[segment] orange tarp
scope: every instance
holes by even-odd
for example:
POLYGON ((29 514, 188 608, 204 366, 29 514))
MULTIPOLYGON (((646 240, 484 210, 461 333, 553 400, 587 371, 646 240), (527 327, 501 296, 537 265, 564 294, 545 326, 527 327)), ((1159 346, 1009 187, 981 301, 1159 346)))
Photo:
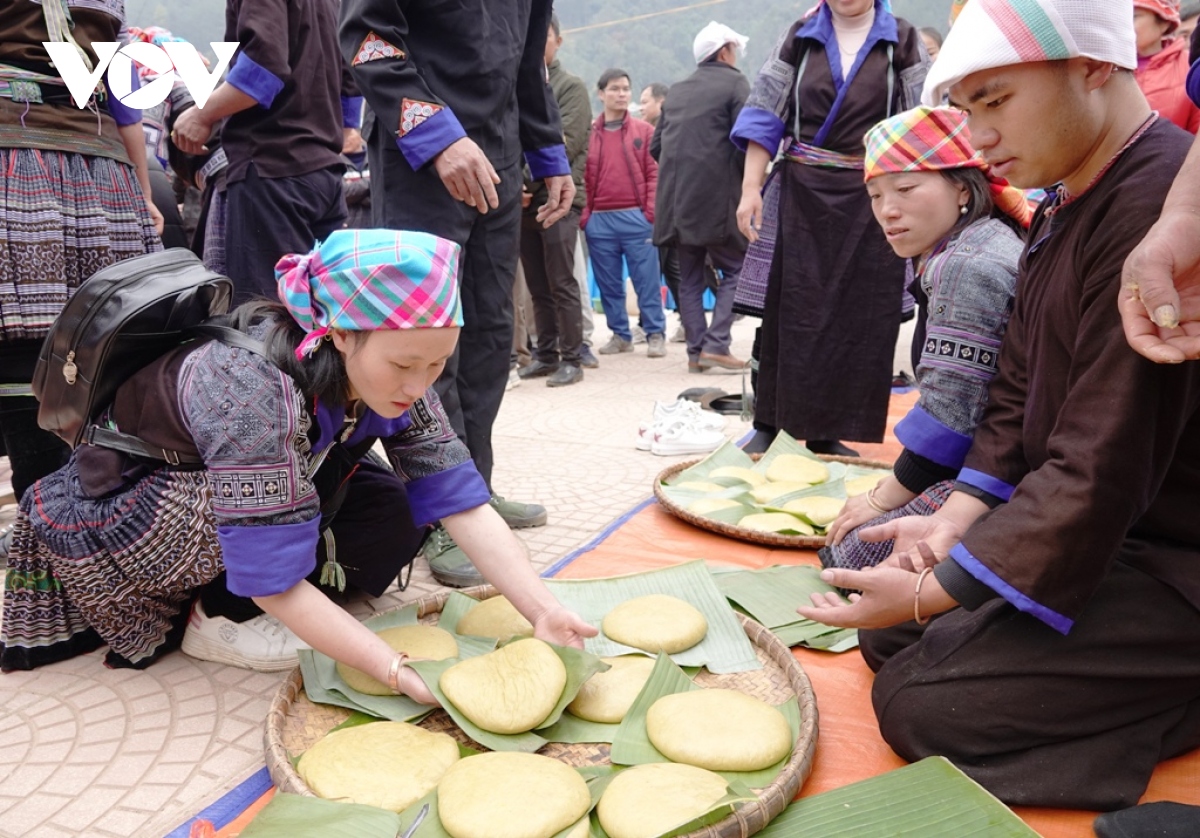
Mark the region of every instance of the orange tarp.
MULTIPOLYGON (((881 739, 871 704, 870 691, 873 676, 857 650, 838 655, 799 648, 792 650, 814 685, 819 716, 818 739, 814 769, 799 796, 809 796, 887 772, 906 764, 881 739)), ((557 578, 586 578, 603 577, 663 567, 698 558, 717 564, 757 569, 779 564, 819 564, 814 552, 760 547, 699 530, 671 516, 655 503, 632 516, 592 550, 583 554, 556 574, 557 578)), ((1170 800, 1200 804, 1200 751, 1159 765, 1143 801, 1170 800)), ((1095 813, 1023 807, 1015 810, 1032 828, 1047 838, 1076 838, 1095 835, 1090 827, 1095 813)), ((893 397, 888 442, 881 445, 855 445, 864 457, 893 460, 900 450, 890 432, 897 416, 903 416, 915 400, 915 394, 893 397)))

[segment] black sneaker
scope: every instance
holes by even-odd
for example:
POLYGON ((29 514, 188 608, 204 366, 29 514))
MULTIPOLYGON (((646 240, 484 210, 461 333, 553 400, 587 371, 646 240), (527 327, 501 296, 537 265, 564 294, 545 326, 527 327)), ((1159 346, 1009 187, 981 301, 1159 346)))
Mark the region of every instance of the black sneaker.
POLYGON ((583 368, 588 369, 595 369, 599 368, 599 362, 589 345, 583 344, 580 349, 580 361, 579 365, 583 368))
POLYGON ((562 363, 555 372, 549 375, 546 382, 548 387, 558 387, 567 386, 578 382, 582 380, 584 376, 583 371, 580 367, 573 364, 562 363))

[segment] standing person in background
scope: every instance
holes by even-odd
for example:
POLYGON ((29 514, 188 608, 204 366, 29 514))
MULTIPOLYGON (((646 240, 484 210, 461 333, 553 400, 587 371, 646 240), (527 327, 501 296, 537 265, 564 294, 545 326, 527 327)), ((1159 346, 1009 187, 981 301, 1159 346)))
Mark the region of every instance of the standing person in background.
POLYGON ((171 138, 184 153, 202 154, 217 122, 227 118, 221 129, 221 143, 229 164, 225 172, 226 198, 225 260, 238 303, 256 297, 274 298, 274 264, 286 253, 305 252, 345 223, 347 215, 342 189, 343 99, 356 95, 348 74, 344 74, 336 37, 337 0, 282 0, 272 3, 227 0, 225 40, 241 44, 224 82, 216 88, 203 109, 188 108, 176 120, 171 138))
MULTIPOLYGON (((464 246, 461 279, 465 324, 458 346, 436 386, 456 434, 465 441, 480 474, 491 487, 493 465, 492 430, 509 377, 513 332, 513 286, 519 251, 523 155, 534 179, 546 181, 547 195, 535 218, 548 227, 569 213, 575 190, 563 142, 562 126, 547 82, 543 50, 552 12, 551 0, 467 0, 453 4, 398 4, 393 0, 343 0, 340 29, 341 48, 377 121, 369 143, 373 220, 378 227, 426 231, 464 246)), ((441 526, 433 532, 423 551, 438 582, 455 586, 479 585, 483 578, 441 526)), ((538 504, 509 501, 493 494, 492 504, 512 528, 545 525, 546 509, 538 504)))
POLYGON ((613 335, 598 353, 603 355, 632 352, 633 342, 625 302, 625 286, 622 267, 624 257, 638 300, 641 323, 647 337, 647 357, 666 357, 664 314, 660 286, 658 258, 652 239, 658 165, 649 153, 653 130, 648 123, 629 114, 631 87, 628 73, 619 69, 608 69, 600 76, 598 87, 605 111, 593 123, 586 165, 586 204, 581 218, 607 322, 613 335))
MULTIPOLYGON (((680 315, 680 321, 671 337, 671 342, 686 342, 686 334, 682 320, 680 296, 681 273, 678 252, 672 247, 658 247, 661 274, 680 315)), ((665 99, 670 89, 663 82, 652 82, 643 89, 640 95, 640 117, 652 126, 657 128, 665 99)))
POLYGON ((778 201, 779 228, 767 286, 756 392, 755 437, 747 446, 748 451, 764 451, 780 429, 806 442, 812 452, 855 455, 841 440, 881 441, 885 431, 894 352, 901 317, 905 262, 895 255, 872 216, 869 197, 862 188, 863 135, 880 120, 916 105, 928 64, 915 26, 892 16, 883 0, 828 0, 786 30, 760 74, 730 136, 747 153, 742 198, 737 213, 740 230, 755 242, 763 215, 762 189, 768 164, 788 136, 778 201))
MULTIPOLYGON (((60 5, 0 0, 0 253, 0 384, 30 385, 44 336, 70 296, 90 275, 116 262, 159 249, 162 216, 152 203, 140 111, 131 110, 100 88, 84 110, 77 108, 60 76, 50 63, 44 41, 75 43, 93 67, 98 59, 92 43, 121 41, 120 4, 72 4, 69 21, 60 5)), ((33 483, 64 465, 70 453, 65 443, 37 425, 38 403, 29 395, 0 397, 0 424, 12 469, 12 486, 18 501, 33 483)), ((7 554, 8 534, 0 535, 0 565, 7 554)))
POLYGON ((537 221, 535 207, 545 201, 545 186, 535 183, 530 205, 523 213, 521 235, 521 259, 534 311, 536 338, 533 362, 518 372, 521 379, 546 376, 549 387, 567 386, 583 379, 580 353, 583 341, 580 290, 574 274, 574 263, 580 213, 585 204, 584 178, 591 121, 591 112, 587 88, 580 78, 564 70, 556 56, 562 43, 561 29, 557 17, 552 15, 545 50, 545 58, 549 82, 561 116, 565 146, 576 189, 575 197, 568 215, 547 228, 537 221))
POLYGON ((720 23, 711 22, 695 37, 693 48, 697 69, 691 76, 671 87, 652 140, 651 153, 661 165, 655 215, 655 245, 677 251, 682 275, 677 300, 686 334, 689 372, 702 372, 708 368, 741 369, 746 365, 730 353, 733 299, 746 248, 746 238, 738 231, 736 214, 745 155, 725 141, 750 91, 750 84, 735 65, 749 38, 720 23), (706 258, 721 272, 711 324, 707 320, 703 302, 706 258))
POLYGON ((1134 28, 1137 39, 1138 65, 1135 75, 1139 86, 1154 110, 1180 127, 1195 135, 1200 130, 1200 109, 1189 99, 1186 89, 1186 82, 1190 66, 1187 39, 1172 36, 1180 25, 1180 0, 1134 0, 1134 28))
POLYGON ((931 60, 934 61, 937 59, 943 40, 941 33, 935 27, 922 27, 919 31, 923 44, 931 60))

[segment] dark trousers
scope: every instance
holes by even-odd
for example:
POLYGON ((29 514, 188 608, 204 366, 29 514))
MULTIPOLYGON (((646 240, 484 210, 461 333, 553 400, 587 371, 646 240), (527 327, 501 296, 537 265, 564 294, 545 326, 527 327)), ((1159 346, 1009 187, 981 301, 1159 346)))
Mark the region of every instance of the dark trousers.
POLYGON ((731 329, 734 320, 733 303, 745 253, 739 249, 727 246, 707 247, 679 245, 677 249, 681 280, 677 301, 686 336, 688 357, 692 361, 697 361, 700 354, 728 355, 730 351, 731 329), (703 305, 703 295, 707 287, 705 264, 707 256, 721 273, 721 277, 714 291, 715 302, 710 324, 703 305))
MULTIPOLYGON (((350 479, 347 494, 329 529, 333 533, 337 560, 345 570, 348 591, 353 588, 375 597, 381 596, 405 566, 411 563, 428 531, 427 527, 416 527, 413 523, 404 483, 391 469, 370 460, 363 460, 350 479)), ((229 593, 224 571, 200 591, 204 612, 210 616, 224 616, 241 623, 262 613, 252 599, 229 593)), ((325 538, 318 540, 317 566, 308 580, 317 585, 327 557, 325 538)), ((336 589, 319 586, 325 592, 335 596, 336 589)))
POLYGON ((431 164, 415 172, 397 149, 392 133, 376 130, 369 139, 373 223, 380 227, 423 231, 463 244, 460 285, 465 323, 455 352, 435 386, 455 432, 466 442, 479 473, 490 485, 493 466, 492 431, 508 379, 513 340, 513 288, 519 248, 522 174, 519 162, 497 170, 502 182, 497 186, 500 205, 484 214, 452 198, 431 164))
POLYGON ((565 217, 546 230, 531 213, 522 215, 521 238, 521 258, 525 279, 533 304, 537 340, 534 352, 536 359, 548 364, 566 363, 578 366, 580 361, 579 351, 582 343, 582 321, 580 289, 574 274, 574 257, 579 229, 580 210, 572 209, 565 217))
POLYGON ((1067 636, 998 598, 971 613, 960 608, 932 621, 923 631, 911 622, 891 629, 859 632, 864 659, 878 673, 871 694, 883 737, 898 754, 911 761, 941 754, 1008 804, 1106 810, 1133 805, 1143 792, 1157 763, 1200 746, 1200 613, 1177 592, 1143 572, 1118 561, 1113 567, 1067 636))
MULTIPOLYGON (((63 466, 70 455, 70 447, 55 435, 40 428, 37 423, 38 403, 32 396, 0 398, 0 430, 12 469, 12 486, 17 500, 38 480, 63 466)), ((42 340, 0 341, 0 383, 27 384, 32 380, 42 340)))
POLYGON ((674 302, 676 311, 680 311, 681 277, 680 261, 676 248, 672 246, 658 247, 660 268, 664 282, 668 289, 674 302))
POLYGON ((340 171, 326 169, 286 178, 261 178, 254 165, 250 164, 244 179, 227 186, 226 267, 235 286, 235 305, 260 296, 278 300, 274 268, 284 254, 311 252, 315 243, 344 226, 347 217, 340 171))

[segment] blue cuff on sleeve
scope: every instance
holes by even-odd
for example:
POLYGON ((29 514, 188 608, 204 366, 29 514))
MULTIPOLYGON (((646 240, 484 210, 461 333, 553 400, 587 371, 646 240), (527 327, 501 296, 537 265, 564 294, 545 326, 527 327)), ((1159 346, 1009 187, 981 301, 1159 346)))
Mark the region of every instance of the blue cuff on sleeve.
MULTIPOLYGON (((142 110, 131 108, 123 104, 112 93, 109 88, 106 100, 108 109, 118 126, 126 126, 140 122, 142 118, 142 110)), ((136 66, 131 63, 131 91, 138 91, 141 86, 140 79, 136 70, 136 66)), ((105 84, 107 90, 107 80, 105 84)))
POLYGON ((361 117, 364 98, 360 96, 356 97, 351 97, 341 96, 342 120, 342 124, 343 128, 353 128, 357 129, 361 127, 361 117))
POLYGON ((972 576, 995 591, 1007 601, 1019 610, 1029 614, 1064 635, 1068 633, 1073 626, 1073 620, 1035 601, 1006 582, 971 553, 963 544, 961 542, 950 550, 950 559, 955 561, 972 576))
POLYGON ((541 180, 549 177, 567 175, 571 175, 571 169, 566 154, 565 146, 561 144, 526 152, 524 156, 534 180, 541 180))
POLYGON ((895 428, 896 437, 905 447, 914 453, 948 468, 960 468, 971 446, 972 437, 955 431, 936 419, 918 405, 913 407, 895 428))
POLYGON ((414 524, 419 527, 434 523, 444 517, 478 507, 488 502, 491 496, 487 486, 472 461, 467 461, 444 471, 408 483, 406 487, 414 524))
POLYGON ((1186 77, 1185 86, 1186 93, 1191 101, 1198 107, 1200 107, 1200 60, 1197 60, 1191 67, 1186 77))
POLYGON ((320 520, 319 516, 309 521, 300 523, 262 526, 218 526, 218 538, 227 575, 227 587, 232 594, 245 597, 262 597, 283 593, 304 579, 315 569, 320 520))
POLYGON ((245 53, 239 53, 236 62, 227 74, 226 79, 232 86, 255 99, 263 108, 269 108, 278 94, 284 88, 284 82, 277 76, 257 63, 245 53))
POLYGON ((465 131, 457 118, 449 108, 443 108, 415 127, 397 140, 398 147, 408 163, 415 170, 422 168, 450 145, 458 140, 467 136, 465 131))
POLYGON ((1010 500, 1015 487, 1003 481, 981 472, 969 468, 965 468, 959 473, 958 480, 990 494, 1006 502, 1010 500))
POLYGON ((751 107, 743 107, 730 134, 731 141, 743 152, 747 150, 748 142, 753 141, 767 149, 773 157, 786 131, 783 121, 774 113, 763 109, 751 107))

